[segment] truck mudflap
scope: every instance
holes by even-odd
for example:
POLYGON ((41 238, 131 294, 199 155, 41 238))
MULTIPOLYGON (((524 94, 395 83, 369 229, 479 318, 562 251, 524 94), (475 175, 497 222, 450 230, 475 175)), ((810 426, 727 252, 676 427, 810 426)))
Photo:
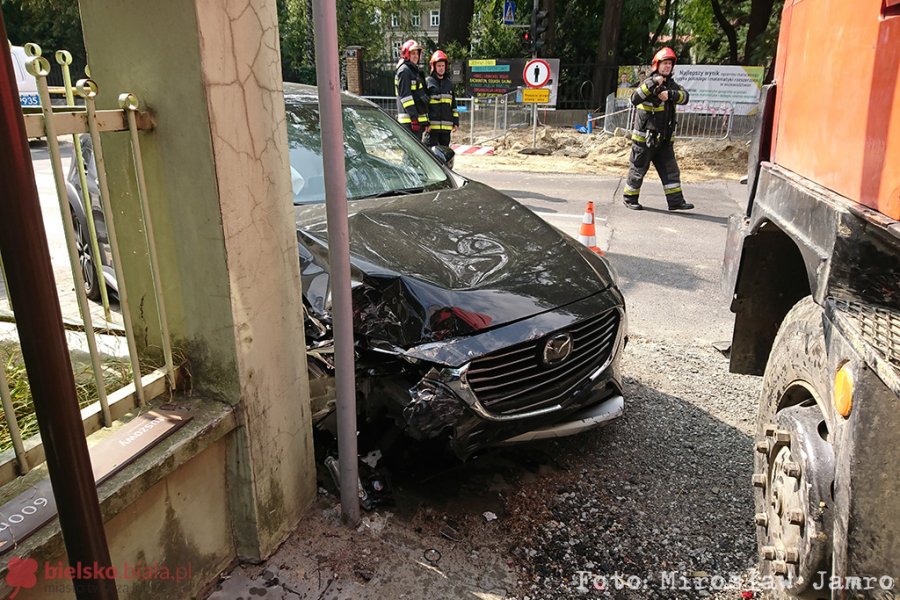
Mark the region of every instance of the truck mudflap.
POLYGON ((721 285, 722 283, 722 292, 730 304, 734 298, 739 272, 744 241, 751 233, 750 219, 741 214, 733 214, 729 217, 721 285))

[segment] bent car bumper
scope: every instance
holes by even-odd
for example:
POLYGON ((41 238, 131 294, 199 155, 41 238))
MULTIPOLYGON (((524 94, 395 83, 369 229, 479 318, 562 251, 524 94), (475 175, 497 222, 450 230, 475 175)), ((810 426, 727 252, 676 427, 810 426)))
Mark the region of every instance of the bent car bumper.
POLYGON ((624 398, 620 395, 615 395, 597 404, 572 415, 570 420, 551 426, 538 429, 504 440, 500 444, 513 444, 532 441, 565 437, 588 431, 622 415, 624 411, 624 398))
MULTIPOLYGON (((553 428, 555 424, 588 421, 600 414, 583 412, 622 394, 619 366, 621 351, 625 345, 627 325, 621 294, 614 287, 604 291, 567 306, 458 342, 452 348, 442 344, 431 349, 435 356, 454 358, 464 356, 471 358, 459 367, 434 365, 410 391, 410 401, 402 410, 405 429, 416 438, 431 437, 450 431, 450 446, 462 459, 482 448, 531 433, 535 436, 561 435, 567 430, 573 433, 595 426, 589 423, 553 428), (561 361, 548 362, 546 349, 552 339, 567 339, 571 348, 561 361)), ((418 348, 410 352, 419 356, 431 354, 427 349, 418 348)), ((606 421, 621 413, 620 409, 608 411, 606 421)))

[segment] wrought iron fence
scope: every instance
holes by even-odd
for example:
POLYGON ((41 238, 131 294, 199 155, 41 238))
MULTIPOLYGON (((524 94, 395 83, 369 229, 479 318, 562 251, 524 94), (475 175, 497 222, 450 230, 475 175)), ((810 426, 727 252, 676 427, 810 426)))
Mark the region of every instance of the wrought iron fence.
MULTIPOLYGON (((529 105, 522 105, 518 92, 514 91, 501 96, 484 98, 457 98, 457 107, 460 117, 459 140, 466 139, 470 144, 486 142, 498 138, 511 129, 526 127, 531 123, 532 113, 529 105)), ((396 116, 397 109, 395 96, 364 96, 364 98, 374 103, 391 116, 396 116)))
MULTIPOLYGON (((80 322, 64 319, 66 327, 83 333, 83 342, 88 351, 95 398, 89 398, 82 412, 86 434, 95 432, 140 405, 175 389, 176 373, 167 322, 165 304, 159 288, 161 279, 152 222, 150 216, 138 131, 152 128, 152 121, 133 94, 121 94, 118 98, 119 110, 98 110, 95 103, 100 89, 92 79, 85 78, 72 85, 70 72, 71 56, 65 52, 56 53, 66 100, 65 107, 51 107, 49 78, 52 67, 37 45, 27 44, 28 71, 36 79, 42 112, 24 114, 27 136, 46 140, 65 241, 64 248, 51 247, 51 259, 57 249, 67 255, 80 322), (155 370, 139 354, 132 324, 131 311, 113 214, 118 200, 107 181, 100 132, 118 132, 129 136, 134 163, 134 178, 140 202, 141 228, 124 235, 142 235, 153 283, 153 298, 157 307, 164 366, 155 370), (120 387, 107 391, 108 384, 104 376, 108 366, 102 358, 98 342, 99 334, 125 337, 131 383, 120 382, 120 387), (101 247, 98 230, 103 232, 103 251, 108 254, 115 276, 119 315, 111 310, 101 258, 101 247), (93 310, 83 282, 94 276, 100 287, 101 313, 93 310), (73 166, 66 172, 60 142, 71 135, 73 166), (90 165, 86 164, 84 143, 92 156, 90 165), (84 105, 75 107, 75 93, 84 105), (105 321, 104 325, 94 325, 97 319, 105 321)), ((13 397, 7 374, 21 368, 12 355, 0 360, 0 394, 10 449, 0 452, 0 485, 26 473, 45 459, 38 435, 25 439, 21 422, 34 418, 31 401, 13 397)), ((15 324, 15 314, 8 300, 7 283, 4 275, 0 291, 7 301, 0 303, 0 322, 15 324)), ((60 304, 72 303, 66 297, 60 304)))

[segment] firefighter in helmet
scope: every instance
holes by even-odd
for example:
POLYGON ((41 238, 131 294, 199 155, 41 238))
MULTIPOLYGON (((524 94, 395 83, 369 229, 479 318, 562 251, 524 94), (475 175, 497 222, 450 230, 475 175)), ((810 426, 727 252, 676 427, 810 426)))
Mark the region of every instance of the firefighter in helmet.
POLYGON ((420 140, 429 127, 428 114, 429 103, 423 74, 418 65, 421 55, 421 46, 414 40, 410 39, 403 43, 400 50, 400 59, 398 63, 394 79, 398 110, 398 121, 408 129, 420 140))
POLYGON ((449 71, 449 59, 443 51, 437 50, 430 59, 430 72, 426 80, 427 91, 429 96, 429 118, 430 130, 425 136, 424 143, 428 146, 450 146, 451 133, 458 130, 459 122, 459 116, 456 106, 456 99, 449 71))
POLYGON ((636 108, 635 127, 632 133, 633 140, 630 166, 624 191, 624 205, 631 209, 640 210, 639 196, 644 177, 651 163, 655 166, 662 182, 669 210, 692 210, 694 205, 685 201, 682 191, 679 170, 673 148, 673 139, 676 127, 676 105, 687 104, 689 97, 687 91, 675 82, 672 75, 677 56, 671 48, 665 47, 658 51, 653 59, 651 76, 640 84, 632 94, 631 101, 636 108))

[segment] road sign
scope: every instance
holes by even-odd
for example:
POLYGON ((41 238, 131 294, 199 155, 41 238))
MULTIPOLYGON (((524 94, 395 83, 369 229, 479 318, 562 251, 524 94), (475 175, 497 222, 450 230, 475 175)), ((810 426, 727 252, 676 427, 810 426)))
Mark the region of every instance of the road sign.
POLYGON ((545 60, 539 59, 534 59, 526 63, 523 73, 523 78, 527 86, 534 88, 539 88, 545 86, 549 81, 551 77, 551 72, 549 64, 545 60))
POLYGON ((550 88, 541 88, 537 89, 522 89, 522 102, 526 103, 545 104, 549 103, 550 95, 550 88))
MULTIPOLYGON (((525 66, 531 59, 518 58, 504 59, 487 59, 481 58, 467 60, 466 79, 466 89, 469 93, 478 98, 495 97, 514 92, 518 92, 515 102, 521 102, 521 91, 528 88, 525 81, 524 72, 525 66)), ((550 89, 550 98, 546 105, 555 106, 557 99, 557 92, 560 69, 560 60, 556 58, 543 58, 543 62, 549 65, 550 79, 543 87, 550 89)))
POLYGON ((507 0, 504 2, 503 19, 503 25, 513 25, 515 22, 515 15, 516 3, 511 0, 507 0))

